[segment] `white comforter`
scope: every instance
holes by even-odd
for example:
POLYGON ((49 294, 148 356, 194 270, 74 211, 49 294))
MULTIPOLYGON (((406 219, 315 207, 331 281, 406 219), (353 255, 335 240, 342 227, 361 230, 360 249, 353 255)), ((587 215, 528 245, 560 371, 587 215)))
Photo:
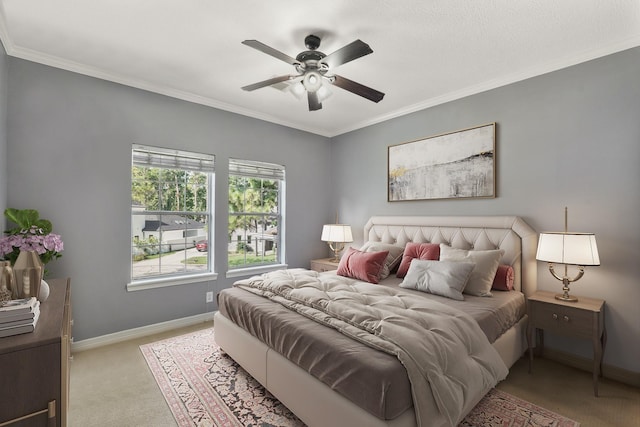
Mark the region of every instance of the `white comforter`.
POLYGON ((416 298, 409 293, 333 275, 320 275, 316 272, 302 269, 278 270, 240 281, 234 285, 269 298, 319 322, 339 330, 343 333, 368 345, 396 356, 406 368, 410 379, 417 422, 421 426, 429 426, 430 417, 423 403, 428 400, 427 396, 432 395, 439 410, 452 426, 456 426, 487 392, 508 374, 508 369, 475 321, 465 313, 438 302, 416 298))

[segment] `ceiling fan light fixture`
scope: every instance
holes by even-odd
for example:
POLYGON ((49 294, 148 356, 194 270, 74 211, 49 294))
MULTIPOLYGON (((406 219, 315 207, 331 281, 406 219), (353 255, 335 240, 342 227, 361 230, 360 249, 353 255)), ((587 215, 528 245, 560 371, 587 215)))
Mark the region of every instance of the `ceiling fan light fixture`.
POLYGON ((314 35, 310 35, 305 38, 305 46, 310 50, 301 52, 294 58, 256 40, 243 40, 243 44, 255 49, 293 66, 298 75, 283 75, 242 87, 242 90, 251 91, 268 86, 274 86, 286 82, 289 86, 288 91, 298 98, 306 96, 309 106, 309 111, 316 111, 322 109, 322 101, 331 95, 328 84, 335 86, 376 103, 381 101, 385 94, 376 90, 349 79, 333 74, 334 68, 360 58, 373 52, 369 45, 358 39, 327 55, 317 50, 320 44, 320 38, 314 35), (330 71, 332 75, 327 75, 330 71))
POLYGON ((301 99, 306 96, 306 91, 305 87, 302 82, 303 81, 299 81, 294 83, 289 86, 289 90, 297 99, 301 99))
POLYGON ((312 93, 318 91, 322 86, 322 78, 320 74, 314 71, 311 71, 306 73, 302 83, 307 91, 312 93))
POLYGON ((317 91, 317 95, 319 103, 320 102, 322 102, 328 98, 332 95, 332 91, 326 86, 328 85, 322 85, 317 91))

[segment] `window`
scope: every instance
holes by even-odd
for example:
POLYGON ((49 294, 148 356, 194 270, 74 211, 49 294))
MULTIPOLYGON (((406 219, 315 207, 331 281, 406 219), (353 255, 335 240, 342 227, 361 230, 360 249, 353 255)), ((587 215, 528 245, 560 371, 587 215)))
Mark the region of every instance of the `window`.
POLYGON ((212 261, 208 251, 212 220, 212 195, 214 171, 214 156, 160 148, 134 145, 132 151, 131 196, 132 203, 131 212, 131 279, 130 288, 151 282, 170 284, 180 283, 174 279, 193 279, 193 276, 211 272, 212 261))
POLYGON ((229 270, 273 265, 279 265, 284 263, 283 248, 283 215, 285 176, 284 166, 256 161, 229 159, 229 187, 228 266, 229 270))

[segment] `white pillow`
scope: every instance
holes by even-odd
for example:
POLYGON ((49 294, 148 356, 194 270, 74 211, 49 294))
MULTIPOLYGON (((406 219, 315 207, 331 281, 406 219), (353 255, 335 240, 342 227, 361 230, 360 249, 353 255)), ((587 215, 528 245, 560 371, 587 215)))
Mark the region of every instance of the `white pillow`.
POLYGON ((474 268, 474 263, 466 262, 437 261, 412 259, 409 269, 403 281, 399 286, 403 288, 407 288, 442 296, 457 300, 464 300, 462 292, 469 279, 474 268))
POLYGON ((404 251, 404 247, 387 243, 368 241, 359 250, 363 252, 374 252, 387 251, 389 252, 386 259, 380 275, 380 279, 383 279, 389 276, 391 271, 400 263, 404 251))
POLYGON ((440 261, 460 261, 471 262, 475 264, 473 271, 465 288, 464 293, 477 296, 492 296, 491 291, 492 284, 494 279, 501 259, 504 254, 504 250, 465 250, 452 248, 441 243, 440 248, 440 261))

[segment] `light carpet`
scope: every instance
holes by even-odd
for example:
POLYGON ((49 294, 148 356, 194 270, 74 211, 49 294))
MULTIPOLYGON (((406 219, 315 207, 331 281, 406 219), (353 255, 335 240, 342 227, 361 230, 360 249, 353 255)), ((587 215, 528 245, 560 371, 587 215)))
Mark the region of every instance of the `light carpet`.
MULTIPOLYGON (((179 427, 242 427, 255 426, 292 427, 305 426, 301 421, 229 357, 221 353, 219 346, 215 343, 213 327, 188 334, 140 346, 149 367, 179 427)), ((494 388, 485 396, 460 425, 466 427, 578 427, 579 423, 494 388)))

